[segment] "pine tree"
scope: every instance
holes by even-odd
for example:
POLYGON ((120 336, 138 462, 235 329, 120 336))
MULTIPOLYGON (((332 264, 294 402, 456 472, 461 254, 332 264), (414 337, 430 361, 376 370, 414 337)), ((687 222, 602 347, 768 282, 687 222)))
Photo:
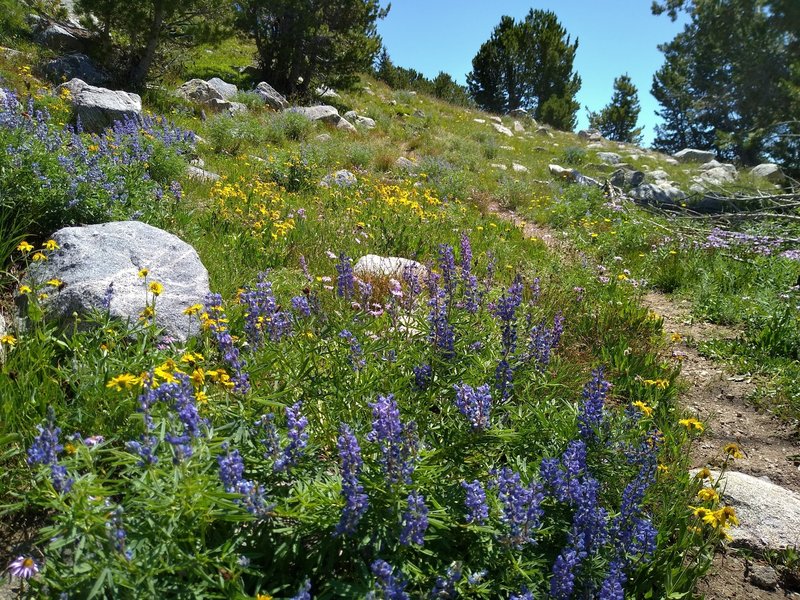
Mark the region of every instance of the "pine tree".
POLYGON ((490 39, 481 46, 472 63, 473 68, 467 78, 468 89, 476 103, 486 110, 501 113, 521 108, 531 111, 535 117, 560 129, 571 130, 574 126, 579 105, 574 99, 580 87, 580 78, 572 71, 578 41, 573 42, 552 11, 531 10, 522 21, 518 22, 505 15, 493 31, 490 39))
POLYGON ((590 126, 599 130, 606 138, 621 142, 640 144, 642 139, 642 127, 636 127, 640 110, 637 89, 628 75, 624 74, 614 80, 614 92, 610 103, 598 113, 591 112, 588 114, 590 126))

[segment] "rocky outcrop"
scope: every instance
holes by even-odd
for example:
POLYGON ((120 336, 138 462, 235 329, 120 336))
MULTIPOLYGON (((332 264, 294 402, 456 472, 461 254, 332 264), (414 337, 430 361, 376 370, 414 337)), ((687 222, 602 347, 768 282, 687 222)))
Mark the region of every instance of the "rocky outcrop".
POLYGON ((499 133, 506 136, 510 137, 514 137, 513 132, 508 128, 501 124, 497 123, 492 123, 493 128, 499 133))
POLYGON ((187 176, 189 179, 203 183, 212 183, 220 180, 220 175, 206 170, 198 166, 191 165, 187 167, 187 176))
POLYGON ((550 173, 555 177, 569 181, 581 185, 590 186, 601 186, 600 182, 590 177, 586 176, 574 169, 568 169, 555 164, 550 164, 548 167, 550 173))
POLYGON ((597 155, 598 159, 603 163, 607 165, 616 165, 621 162, 621 158, 619 154, 612 152, 599 152, 597 155))
POLYGON ((290 107, 284 111, 302 115, 310 120, 323 122, 334 126, 338 129, 341 129, 352 132, 356 132, 355 128, 352 124, 339 114, 335 107, 327 105, 318 105, 320 106, 300 107, 290 107))
POLYGON ((91 33, 85 29, 71 25, 45 21, 41 21, 34 34, 34 39, 37 43, 57 52, 86 52, 91 44, 93 37, 91 33))
POLYGON ((616 170, 610 175, 609 180, 613 186, 625 189, 629 189, 637 187, 645 181, 645 173, 627 168, 621 168, 616 170))
POLYGON ((217 91, 224 100, 230 100, 238 93, 238 89, 236 85, 228 83, 217 77, 208 80, 207 84, 217 91))
POLYGON ((57 57, 45 63, 42 68, 43 72, 53 81, 63 81, 77 78, 91 85, 102 85, 108 82, 110 78, 108 74, 97 68, 89 57, 81 53, 75 53, 57 57))
POLYGON ((599 130, 595 129, 587 129, 585 130, 581 130, 578 132, 578 136, 587 141, 592 142, 599 142, 603 140, 602 135, 599 130))
POLYGON ((376 127, 376 123, 374 119, 364 116, 360 115, 355 111, 351 110, 344 114, 344 118, 358 127, 362 127, 366 129, 372 129, 376 127))
POLYGON ((687 197, 684 192, 665 181, 651 183, 643 183, 631 190, 628 195, 638 203, 660 206, 675 206, 680 204, 687 197))
POLYGON ((763 163, 753 168, 750 172, 750 174, 756 177, 764 179, 775 184, 782 184, 786 179, 786 177, 779 165, 768 163, 763 163))
POLYGON ((81 316, 93 310, 109 311, 112 316, 134 324, 142 323, 143 312, 155 302, 154 313, 155 324, 164 330, 166 335, 179 340, 184 340, 200 331, 197 318, 184 315, 184 309, 202 302, 209 290, 208 275, 195 250, 174 235, 138 221, 127 221, 80 227, 65 227, 51 236, 61 248, 49 255, 48 261, 32 265, 27 276, 41 283, 55 278, 63 282, 61 289, 50 294, 44 304, 45 311, 52 318, 66 324, 72 323, 74 312, 81 316), (160 283, 162 292, 156 296, 147 291, 147 283, 160 283), (139 276, 141 268, 149 271, 147 280, 139 276))
POLYGON ((357 178, 351 171, 342 169, 323 177, 319 184, 322 187, 328 188, 333 187, 350 187, 357 184, 357 178))
POLYGON ((414 161, 402 156, 397 158, 395 162, 396 167, 410 172, 417 169, 417 165, 414 161))
POLYGON ((141 99, 138 95, 122 91, 116 91, 89 85, 82 80, 76 78, 57 87, 59 93, 67 89, 69 93, 69 101, 72 105, 76 119, 80 119, 84 131, 98 133, 115 122, 130 119, 140 121, 142 109, 141 99))

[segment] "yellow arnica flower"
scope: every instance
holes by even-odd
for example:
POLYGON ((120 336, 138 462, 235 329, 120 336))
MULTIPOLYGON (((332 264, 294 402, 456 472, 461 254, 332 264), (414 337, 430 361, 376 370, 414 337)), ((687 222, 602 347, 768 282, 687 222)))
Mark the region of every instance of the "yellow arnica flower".
POLYGON ((671 341, 674 342, 680 342, 682 339, 681 333, 673 332, 671 335, 671 341))
POLYGON ((736 515, 734 508, 729 506, 726 506, 715 512, 715 518, 725 527, 732 525, 737 526, 739 525, 739 521, 736 515))
POLYGON ((191 375, 191 379, 195 387, 201 387, 205 382, 205 371, 201 368, 196 368, 191 375))
POLYGON ((7 334, 0 337, 0 344, 2 344, 7 345, 12 347, 16 345, 17 343, 17 339, 13 336, 9 334, 7 334))
POLYGON ((256 596, 256 600, 272 600, 273 598, 271 595, 267 594, 259 594, 256 596))
POLYGON ((149 269, 145 268, 143 268, 139 270, 138 275, 139 278, 143 278, 147 277, 149 273, 149 269))
POLYGON ((723 452, 731 458, 734 459, 740 459, 744 457, 744 455, 741 451, 740 447, 735 443, 729 443, 723 447, 723 452))
POLYGON ((32 289, 27 285, 21 285, 19 288, 19 294, 28 294, 32 292, 32 289))
POLYGON ((631 404, 641 411, 646 417, 650 417, 653 412, 653 408, 641 401, 636 401, 631 404))
POLYGON ((704 427, 701 422, 694 418, 685 419, 679 420, 679 424, 687 428, 687 430, 691 431, 695 430, 701 433, 704 431, 704 427))
POLYGON ((149 284, 148 289, 153 295, 158 296, 163 292, 163 285, 156 281, 154 281, 149 284))
POLYGON ((152 318, 155 314, 155 313, 154 309, 150 306, 146 306, 144 310, 140 313, 140 319, 142 320, 146 320, 152 318))
POLYGON ((703 507, 689 507, 693 509, 693 513, 695 517, 704 521, 709 518, 713 518, 713 511, 707 508, 703 507))
POLYGON ((182 314, 191 316, 196 314, 200 312, 203 308, 204 307, 200 304, 195 304, 191 306, 190 306, 185 309, 184 310, 182 314))
POLYGON ((667 474, 669 471, 669 467, 666 465, 662 464, 658 464, 657 467, 658 472, 663 474, 667 474))
POLYGON ((705 467, 701 469, 695 474, 695 479, 711 479, 711 471, 707 468, 705 467))
POLYGON ((49 285, 57 288, 62 286, 64 282, 59 279, 55 278, 52 279, 46 282, 48 286, 49 285))
POLYGON ((41 252, 35 252, 37 253, 33 254, 32 259, 35 262, 46 261, 47 259, 46 255, 41 252))
POLYGON ((114 377, 107 383, 106 387, 115 389, 117 391, 121 391, 124 389, 129 389, 140 386, 142 382, 141 378, 131 374, 126 373, 114 377))
POLYGON ((31 252, 29 251, 33 250, 33 246, 26 241, 22 241, 17 247, 16 249, 21 252, 26 253, 31 252))
POLYGON ((705 502, 716 502, 719 498, 718 493, 714 490, 710 488, 703 488, 697 493, 698 498, 705 502))
POLYGON ((43 247, 47 250, 51 251, 56 250, 60 248, 55 240, 51 239, 47 241, 46 241, 43 247))
POLYGON ((193 365, 204 360, 204 356, 200 353, 186 352, 181 357, 180 362, 189 364, 193 365))

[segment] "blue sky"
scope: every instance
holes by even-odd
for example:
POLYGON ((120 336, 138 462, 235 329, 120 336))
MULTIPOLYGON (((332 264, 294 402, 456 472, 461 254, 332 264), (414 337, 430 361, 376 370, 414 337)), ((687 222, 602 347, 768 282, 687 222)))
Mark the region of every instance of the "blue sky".
POLYGON ((464 84, 472 59, 483 42, 487 40, 503 14, 520 19, 532 8, 552 10, 570 35, 580 39, 574 67, 582 79, 582 86, 577 98, 581 105, 578 115, 578 128, 587 127, 586 106, 597 111, 610 101, 614 78, 627 72, 638 89, 641 108, 639 125, 644 125, 645 144, 653 140, 653 126, 659 121, 654 112, 659 106, 649 92, 653 74, 664 62, 656 45, 671 40, 682 27, 682 22, 672 23, 667 15, 653 16, 650 10, 651 0, 552 0, 548 1, 486 0, 393 0, 389 15, 378 23, 378 30, 393 61, 397 65, 417 70, 432 78, 440 71, 449 72, 459 83, 464 84))

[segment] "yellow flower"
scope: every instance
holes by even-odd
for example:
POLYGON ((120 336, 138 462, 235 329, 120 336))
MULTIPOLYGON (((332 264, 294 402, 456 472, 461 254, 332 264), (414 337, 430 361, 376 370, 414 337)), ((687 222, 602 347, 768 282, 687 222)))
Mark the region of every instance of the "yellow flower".
POLYGON ((19 294, 28 294, 32 292, 32 289, 27 285, 21 285, 19 288, 19 294))
POLYGON ((737 526, 739 525, 739 521, 736 515, 734 508, 729 506, 725 506, 714 513, 717 520, 723 527, 727 527, 731 525, 737 526))
POLYGON ((740 447, 735 443, 729 443, 723 447, 723 452, 733 459, 740 459, 744 457, 744 455, 741 451, 740 447))
POLYGON ((46 282, 48 286, 49 285, 53 287, 59 288, 60 287, 65 283, 59 279, 55 278, 52 279, 46 282))
POLYGON ((204 360, 203 354, 198 353, 186 352, 181 356, 180 362, 189 364, 193 365, 204 360))
POLYGON ((706 467, 704 467, 697 472, 694 477, 697 479, 711 479, 711 471, 706 467))
POLYGON ((713 520, 713 513, 710 509, 703 507, 689 507, 693 509, 693 513, 696 518, 706 521, 710 516, 713 520))
POLYGON ((148 287, 149 291, 155 296, 159 296, 163 291, 163 285, 156 281, 152 281, 148 287))
POLYGON ((130 374, 126 373, 114 377, 107 383, 106 388, 113 388, 117 391, 122 391, 123 389, 129 389, 140 386, 142 382, 141 378, 130 374))
POLYGON ((139 278, 143 278, 147 277, 149 273, 149 269, 145 268, 143 268, 139 270, 138 275, 139 278))
POLYGON ((256 597, 256 599, 254 600, 272 600, 273 598, 271 595, 267 594, 263 594, 259 593, 256 597))
POLYGON ((697 495, 702 501, 707 502, 715 502, 719 500, 719 496, 717 492, 711 488, 704 488, 699 491, 697 495))
POLYGON ((55 240, 51 239, 47 241, 46 241, 43 247, 47 250, 52 251, 56 250, 60 248, 55 240))
POLYGON ((207 394, 203 391, 202 390, 198 390, 195 394, 195 398, 197 403, 200 404, 205 404, 208 402, 208 398, 207 394))
POLYGON ((49 297, 48 294, 44 293, 40 293, 38 296, 38 298, 40 301, 44 301, 45 300, 49 297))
POLYGON ((671 341, 674 343, 680 342, 682 339, 681 333, 673 332, 671 335, 671 341))
POLYGON ((658 472, 663 474, 667 474, 669 471, 669 467, 666 465, 662 464, 658 464, 657 467, 658 472))
POLYGON ((185 309, 184 310, 182 314, 191 316, 196 314, 202 310, 203 308, 204 307, 200 304, 195 304, 191 306, 190 306, 185 309))
POLYGON ((21 241, 23 242, 20 242, 16 249, 21 252, 26 253, 31 252, 29 251, 33 250, 33 246, 26 241, 21 241))
POLYGON ((641 401, 636 401, 631 404, 640 410, 646 417, 650 417, 653 412, 653 408, 641 401))
POLYGON ((142 312, 140 314, 140 319, 143 320, 147 320, 153 317, 155 314, 154 308, 150 306, 146 306, 142 312))
POLYGON ((679 420, 679 424, 687 428, 688 431, 692 431, 695 430, 701 433, 704 431, 704 427, 701 422, 694 418, 685 419, 679 420))
POLYGON ((0 344, 8 345, 9 346, 14 347, 17 343, 17 339, 13 336, 9 334, 6 334, 1 337, 0 338, 0 344))
POLYGON ((36 262, 46 261, 47 259, 46 255, 45 255, 41 252, 35 252, 37 253, 33 254, 32 259, 35 263, 36 262))
POLYGON ((201 387, 205 382, 205 371, 201 368, 196 368, 191 375, 191 379, 195 387, 201 387))

